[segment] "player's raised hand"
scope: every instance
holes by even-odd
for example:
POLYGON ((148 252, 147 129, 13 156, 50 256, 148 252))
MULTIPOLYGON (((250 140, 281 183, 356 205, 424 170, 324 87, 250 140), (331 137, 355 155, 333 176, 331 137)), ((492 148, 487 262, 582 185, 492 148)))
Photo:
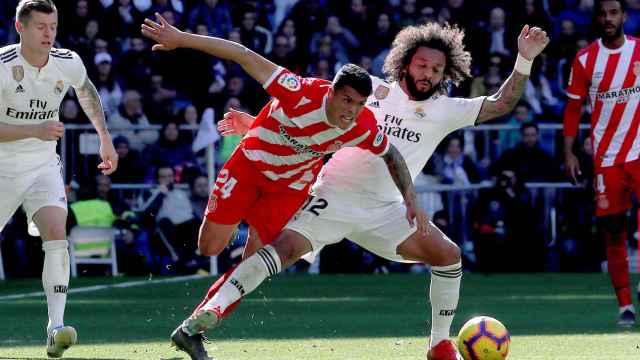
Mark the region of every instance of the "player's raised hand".
POLYGON ((110 137, 101 138, 100 148, 99 151, 102 161, 98 166, 98 169, 100 169, 104 175, 109 175, 116 171, 118 164, 118 155, 115 149, 112 141, 110 137))
POLYGON ((224 116, 222 120, 218 122, 217 127, 218 131, 222 136, 237 135, 243 135, 247 133, 251 125, 255 119, 254 117, 246 113, 230 108, 228 112, 224 114, 224 116))
POLYGON ((185 34, 167 22, 159 13, 154 13, 158 22, 155 22, 149 19, 145 19, 143 24, 141 26, 141 34, 157 42, 158 43, 151 47, 154 52, 159 50, 164 51, 172 50, 181 46, 182 36, 185 34))
POLYGON ((406 211, 406 217, 412 227, 415 223, 417 226, 417 230, 420 234, 424 236, 428 235, 429 231, 429 218, 425 211, 415 202, 415 197, 408 197, 405 199, 406 211))
POLYGON ((35 130, 34 137, 44 141, 56 141, 60 139, 64 134, 65 130, 63 122, 51 120, 50 121, 46 121, 35 126, 35 130))
POLYGON ((565 153, 565 171, 567 175, 571 180, 574 185, 578 185, 578 176, 583 174, 581 172, 578 158, 572 153, 565 153))
POLYGON ((545 31, 538 27, 528 27, 530 26, 525 24, 518 38, 518 50, 520 54, 528 60, 532 60, 543 51, 550 41, 545 31))

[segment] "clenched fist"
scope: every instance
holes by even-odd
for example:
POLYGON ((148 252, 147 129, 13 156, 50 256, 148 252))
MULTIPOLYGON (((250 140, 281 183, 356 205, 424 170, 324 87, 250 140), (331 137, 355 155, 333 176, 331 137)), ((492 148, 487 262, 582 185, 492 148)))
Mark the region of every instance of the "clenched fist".
POLYGON ((50 120, 33 126, 35 131, 34 137, 44 141, 56 141, 60 139, 64 134, 65 130, 64 125, 62 122, 50 120))

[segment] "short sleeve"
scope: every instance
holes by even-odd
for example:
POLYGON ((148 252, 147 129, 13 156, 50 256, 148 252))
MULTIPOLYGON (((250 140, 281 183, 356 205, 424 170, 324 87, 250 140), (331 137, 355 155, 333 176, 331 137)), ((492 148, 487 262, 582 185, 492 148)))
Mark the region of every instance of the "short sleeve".
POLYGON ((69 65, 65 70, 68 77, 69 77, 70 85, 75 88, 79 87, 83 85, 87 77, 87 71, 84 64, 82 60, 76 52, 71 51, 72 57, 71 62, 70 60, 69 65))
POLYGON ((368 132, 368 136, 364 140, 357 144, 358 147, 369 151, 373 154, 379 156, 385 155, 389 149, 390 143, 387 136, 378 127, 374 115, 371 113, 365 113, 366 109, 361 116, 362 117, 355 128, 359 128, 364 131, 368 132))
POLYGON ((436 112, 441 114, 445 117, 444 121, 451 131, 465 127, 474 125, 478 117, 479 113, 486 98, 484 95, 479 97, 471 98, 455 98, 443 97, 439 98, 441 102, 438 108, 440 111, 436 112))
POLYGON ((267 79, 263 85, 264 89, 272 96, 276 98, 285 106, 294 106, 299 103, 301 99, 305 96, 308 98, 314 97, 310 93, 314 88, 317 89, 319 83, 318 79, 302 77, 282 67, 278 67, 271 76, 267 79))
POLYGON ((567 87, 566 90, 568 97, 578 100, 584 98, 588 95, 588 91, 589 83, 588 78, 586 75, 586 71, 580 61, 578 56, 576 56, 572 64, 567 87))

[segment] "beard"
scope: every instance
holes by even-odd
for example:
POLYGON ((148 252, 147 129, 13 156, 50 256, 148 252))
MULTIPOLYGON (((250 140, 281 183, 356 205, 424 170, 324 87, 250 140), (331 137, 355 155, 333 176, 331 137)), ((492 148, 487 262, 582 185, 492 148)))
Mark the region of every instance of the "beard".
POLYGON ((613 40, 621 36, 623 31, 623 27, 621 26, 620 26, 616 28, 616 30, 613 35, 607 35, 603 28, 602 32, 601 30, 601 35, 602 39, 606 41, 613 40))
POLYGON ((406 83, 407 89, 409 91, 409 95, 417 101, 423 101, 428 99, 432 96, 438 91, 438 87, 432 86, 429 90, 425 91, 420 91, 417 87, 415 82, 415 78, 407 70, 404 75, 404 79, 406 83))

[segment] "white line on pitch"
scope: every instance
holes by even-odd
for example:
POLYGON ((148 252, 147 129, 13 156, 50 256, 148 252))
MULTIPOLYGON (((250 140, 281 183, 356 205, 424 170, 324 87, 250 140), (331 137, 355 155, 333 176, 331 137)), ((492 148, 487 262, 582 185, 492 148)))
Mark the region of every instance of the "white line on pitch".
MULTIPOLYGON (((125 288, 166 283, 173 283, 204 278, 206 276, 200 275, 190 275, 188 276, 181 276, 167 279, 149 280, 130 281, 114 284, 89 286, 69 289, 68 293, 81 293, 98 291, 100 290, 114 288, 125 288)), ((0 301, 6 300, 25 299, 23 298, 41 297, 45 295, 41 290, 40 292, 35 292, 1 296, 0 297, 0 301)))

